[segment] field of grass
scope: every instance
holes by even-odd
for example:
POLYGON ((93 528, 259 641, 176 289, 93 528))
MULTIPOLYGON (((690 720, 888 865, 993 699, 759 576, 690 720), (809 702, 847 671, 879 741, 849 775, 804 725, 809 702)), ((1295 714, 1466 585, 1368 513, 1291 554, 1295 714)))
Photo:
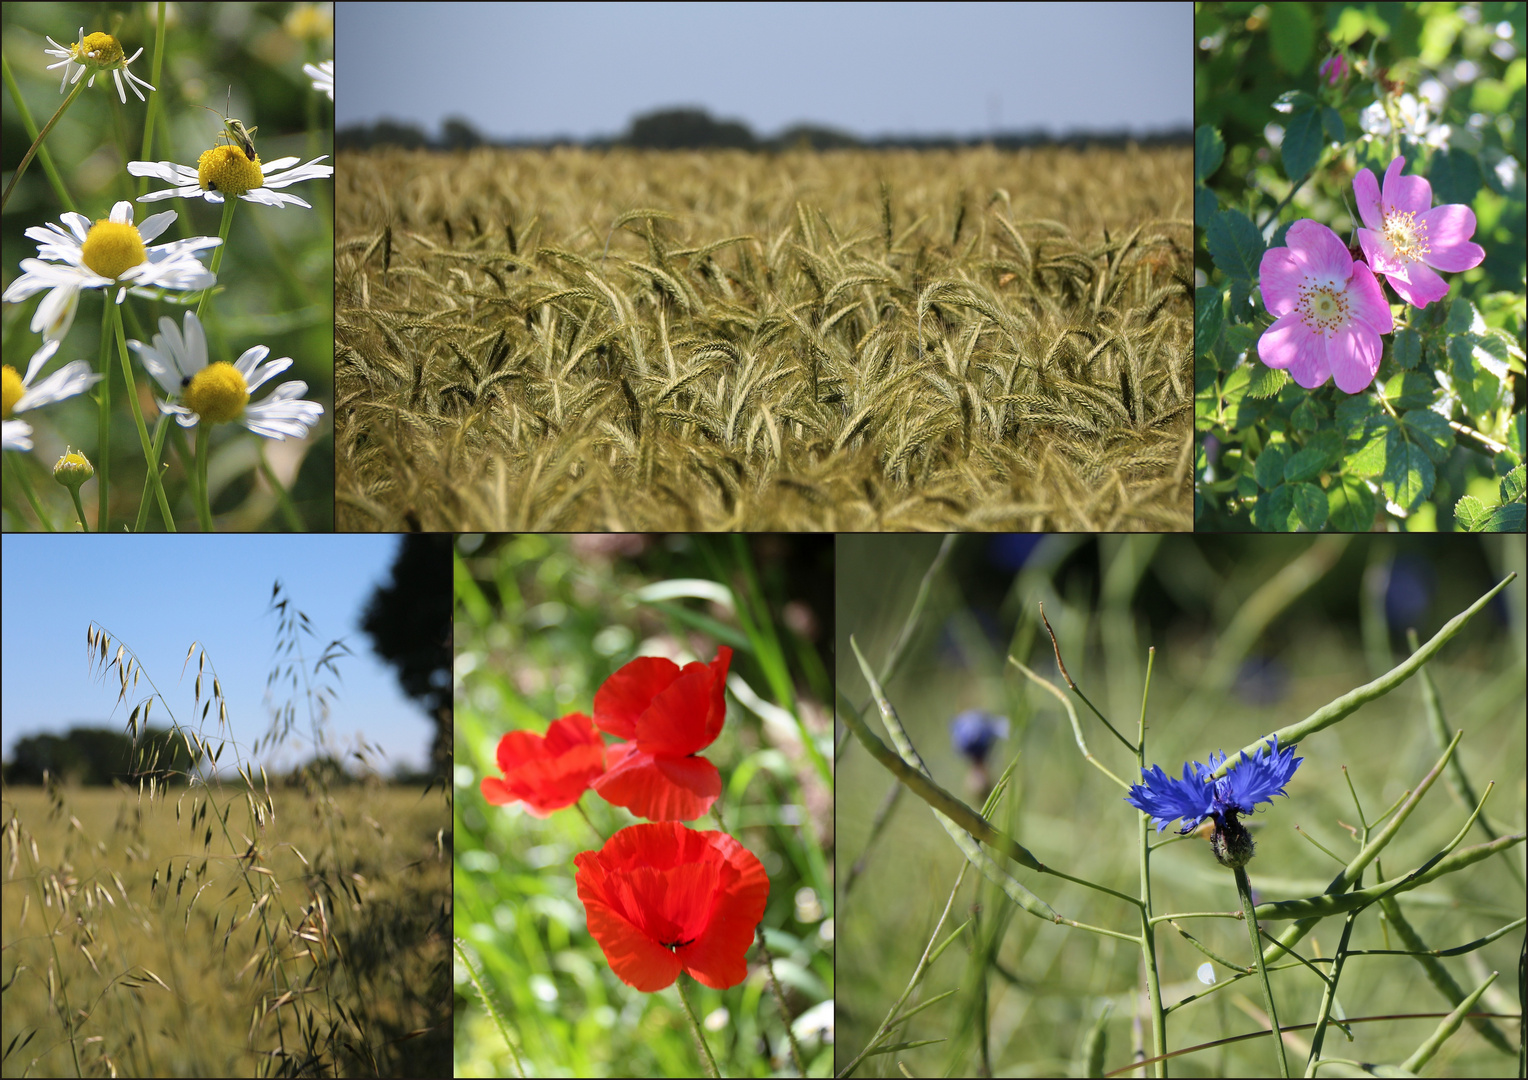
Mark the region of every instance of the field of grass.
POLYGON ((391 150, 342 155, 338 171, 336 250, 337 502, 343 529, 610 530, 1185 530, 1191 528, 1191 150, 999 152, 986 148, 951 152, 701 153, 479 150, 451 155, 391 150))
POLYGON ((311 793, 271 785, 268 799, 257 773, 254 784, 172 786, 169 791, 8 787, 4 793, 4 1010, 0 1031, 5 1075, 445 1075, 448 1066, 450 851, 439 846, 450 819, 441 790, 357 786, 311 793))

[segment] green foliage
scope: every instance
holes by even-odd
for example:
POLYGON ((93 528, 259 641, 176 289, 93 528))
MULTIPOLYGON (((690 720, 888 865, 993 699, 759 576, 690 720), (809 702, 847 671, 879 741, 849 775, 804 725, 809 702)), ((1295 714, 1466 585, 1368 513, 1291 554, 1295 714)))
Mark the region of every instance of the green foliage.
POLYGON ((952 152, 694 153, 481 150, 449 157, 388 150, 346 156, 339 174, 337 349, 340 527, 476 529, 1187 529, 1191 321, 1188 261, 1189 163, 1185 149, 1001 152, 988 148, 952 152))
POLYGON ((1466 20, 1454 7, 1400 3, 1377 11, 1341 4, 1196 4, 1196 174, 1197 243, 1195 426, 1208 451, 1196 463, 1196 529, 1509 529, 1522 520, 1520 496, 1498 485, 1524 458, 1511 433, 1520 432, 1525 397, 1524 202, 1525 77, 1522 5, 1485 4, 1479 21, 1466 20), (1259 360, 1256 342, 1272 321, 1257 288, 1263 252, 1282 245, 1290 223, 1312 217, 1348 239, 1358 224, 1351 181, 1361 167, 1380 177, 1396 154, 1407 157, 1406 174, 1428 177, 1436 205, 1459 202, 1472 208, 1486 260, 1474 270, 1447 275, 1449 295, 1421 309, 1398 303, 1374 387, 1351 398, 1329 383, 1308 392, 1259 360), (1447 94, 1443 108, 1419 117, 1414 104, 1422 86, 1447 94), (1339 54, 1345 71, 1333 86, 1318 67, 1339 54), (1511 27, 1511 51, 1496 49, 1498 25, 1511 27), (1387 126, 1377 129, 1364 110, 1384 109, 1387 126), (1461 85, 1449 74, 1469 66, 1475 74, 1461 85))

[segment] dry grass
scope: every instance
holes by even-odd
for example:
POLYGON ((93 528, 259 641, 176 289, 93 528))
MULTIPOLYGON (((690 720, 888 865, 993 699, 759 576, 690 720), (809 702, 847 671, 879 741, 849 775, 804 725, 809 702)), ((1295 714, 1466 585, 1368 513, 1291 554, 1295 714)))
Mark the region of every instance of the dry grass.
POLYGON ((484 150, 450 156, 388 150, 342 156, 338 173, 336 352, 339 522, 344 529, 876 530, 880 529, 1159 530, 1191 529, 1190 151, 981 151, 778 155, 484 150))
POLYGON ((131 735, 139 742, 133 785, 90 789, 8 787, 4 793, 4 1058, 6 1075, 268 1076, 445 1075, 449 1069, 451 872, 449 792, 367 785, 334 786, 324 770, 306 770, 301 788, 285 788, 244 759, 249 750, 232 739, 218 677, 195 645, 186 662, 196 677, 197 714, 215 733, 174 725, 198 771, 169 772, 142 736, 150 712, 163 717, 167 707, 157 691, 139 700, 140 681, 152 685, 133 653, 91 626, 91 661, 120 683, 131 735), (238 782, 186 782, 215 761, 224 771, 238 766, 238 782))

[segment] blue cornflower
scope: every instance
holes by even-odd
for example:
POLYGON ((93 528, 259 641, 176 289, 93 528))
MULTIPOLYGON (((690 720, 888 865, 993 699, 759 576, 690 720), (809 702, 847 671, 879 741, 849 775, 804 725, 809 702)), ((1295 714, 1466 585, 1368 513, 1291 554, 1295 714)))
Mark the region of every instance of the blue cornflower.
POLYGON ((950 736, 953 748, 976 764, 983 764, 994 742, 1007 737, 1009 729, 1009 719, 978 710, 968 710, 957 715, 949 721, 950 736))
POLYGON ((1286 795, 1285 786, 1303 759, 1294 757, 1295 745, 1280 752, 1276 735, 1267 754, 1246 759, 1220 779, 1211 779, 1214 772, 1226 761, 1224 752, 1211 753, 1208 767, 1196 761, 1185 764, 1182 779, 1171 778, 1158 766, 1142 770, 1145 783, 1133 785, 1125 801, 1151 816, 1159 833, 1174 819, 1183 818, 1182 834, 1190 833, 1207 817, 1214 818, 1215 830, 1211 840, 1217 858, 1228 867, 1242 866, 1252 856, 1253 844, 1245 828, 1237 820, 1237 814, 1250 814, 1260 802, 1271 802, 1273 794, 1286 795))

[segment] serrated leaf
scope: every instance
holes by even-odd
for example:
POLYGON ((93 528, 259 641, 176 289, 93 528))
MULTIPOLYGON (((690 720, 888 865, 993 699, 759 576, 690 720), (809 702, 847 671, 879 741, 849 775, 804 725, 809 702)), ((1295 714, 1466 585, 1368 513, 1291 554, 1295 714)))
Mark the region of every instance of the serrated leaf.
POLYGON ((1229 277, 1242 279, 1250 283, 1256 279, 1264 249, 1261 234, 1251 220, 1239 210, 1229 209, 1215 214, 1209 221, 1206 231, 1207 247, 1218 269, 1229 277))
POLYGON ((1398 410, 1423 408, 1431 404, 1438 390, 1437 384, 1431 379, 1419 372, 1402 371, 1393 376, 1386 382, 1383 392, 1386 399, 1398 410))
POLYGON ((1223 322, 1223 309, 1224 297, 1221 289, 1205 286, 1195 289, 1195 353, 1198 358, 1208 356, 1218 340, 1223 322))
POLYGON ((1525 466, 1519 465, 1510 472, 1499 481, 1499 496, 1501 504, 1506 504, 1525 499, 1525 466))
POLYGON ((1289 458, 1284 468, 1284 480, 1289 483, 1300 483, 1312 479, 1337 460, 1342 450, 1342 439, 1335 431, 1319 431, 1305 446, 1289 458))
POLYGON ((1219 130, 1212 125, 1204 124, 1195 129, 1195 183, 1201 183, 1217 171, 1224 158, 1224 142, 1219 130))
POLYGON ((1323 127, 1328 141, 1341 143, 1346 141, 1346 129, 1340 114, 1336 109, 1330 106, 1323 106, 1321 112, 1323 127))
POLYGON ((1254 466, 1254 477, 1259 486, 1270 491, 1279 486, 1283 481, 1284 470, 1289 457, 1287 443, 1274 443, 1264 447, 1256 459, 1254 466))
POLYGON ((1375 514, 1375 498, 1363 481, 1350 477, 1344 477, 1327 492, 1330 512, 1329 523, 1338 532, 1368 532, 1372 526, 1375 514))
POLYGON ((1447 350, 1455 390, 1470 417, 1479 418, 1494 407, 1501 389, 1501 383, 1497 376, 1480 363, 1477 354, 1476 343, 1485 340, 1472 334, 1461 334, 1448 339, 1447 350))
POLYGON ((1440 464, 1446 461, 1454 446, 1453 432, 1445 418, 1429 410, 1416 409, 1403 413, 1401 422, 1419 445, 1435 463, 1440 464))
POLYGON ((1422 352, 1420 335, 1412 329, 1403 329, 1396 332, 1393 345, 1393 355, 1398 365, 1404 369, 1415 369, 1420 362, 1422 352))
POLYGON ((1294 113, 1286 127, 1281 147, 1281 153, 1286 176, 1293 181, 1300 181, 1316 167, 1323 146, 1322 127, 1319 114, 1314 109, 1294 113))
POLYGON ((1291 381, 1287 371, 1257 363, 1250 378, 1247 392, 1248 396, 1255 398, 1267 398, 1275 396, 1291 381))
POLYGON ((1201 184, 1194 187, 1194 210, 1196 222, 1207 222, 1219 209, 1218 197, 1214 193, 1201 184))
POLYGON ((1319 531, 1326 525, 1329 513, 1327 494, 1318 486, 1308 483, 1293 484, 1295 512, 1302 526, 1309 531, 1319 531))
POLYGON ((1499 532, 1523 532, 1528 521, 1528 505, 1521 503, 1515 503, 1494 509, 1485 527, 1486 531, 1499 532))
POLYGON ((1450 303, 1445 323, 1445 331, 1450 336, 1466 334, 1482 334, 1486 332, 1487 326, 1483 317, 1473 303, 1468 299, 1460 297, 1450 303))
POLYGON ((1459 499, 1455 506, 1454 511, 1456 528, 1461 531, 1474 532, 1482 531, 1494 508, 1488 507, 1477 498, 1467 495, 1459 499))
POLYGON ((1290 485, 1280 485, 1260 497, 1254 507, 1252 517, 1254 525, 1263 531, 1278 532, 1293 532, 1299 528, 1300 522, 1295 512, 1294 491, 1290 485))
POLYGON ((1408 513, 1432 492, 1436 477, 1434 464, 1423 450, 1407 441, 1398 427, 1389 433, 1386 448, 1386 467, 1381 479, 1381 486, 1387 498, 1408 513))

